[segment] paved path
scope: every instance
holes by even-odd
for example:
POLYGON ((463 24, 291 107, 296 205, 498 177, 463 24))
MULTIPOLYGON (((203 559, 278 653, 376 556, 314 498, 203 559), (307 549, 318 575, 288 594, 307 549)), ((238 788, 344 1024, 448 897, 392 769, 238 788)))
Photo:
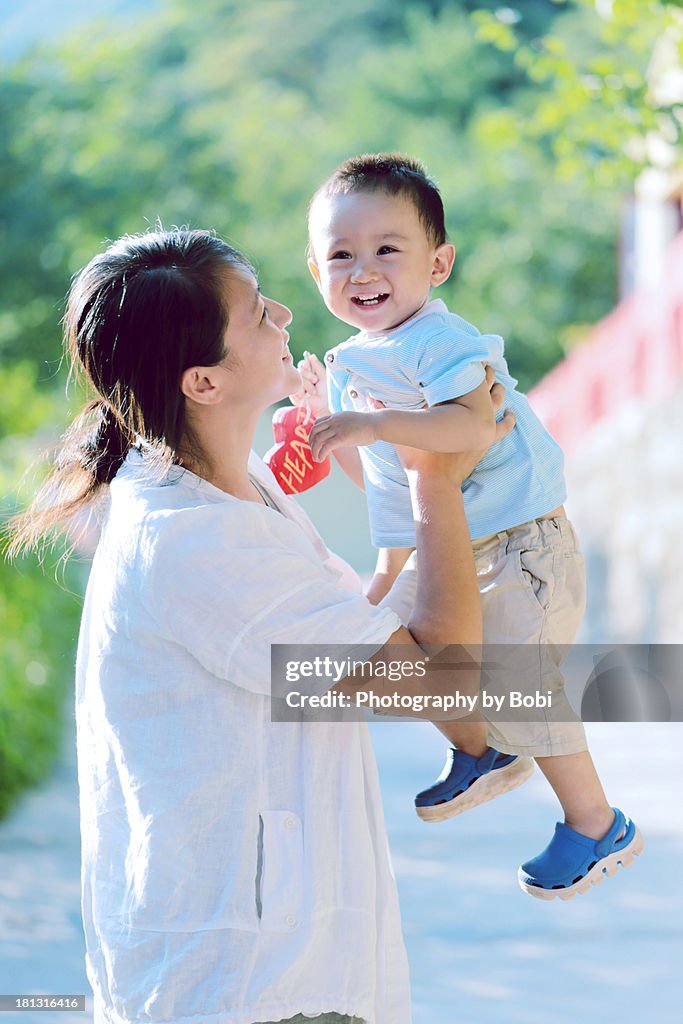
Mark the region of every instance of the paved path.
POLYGON ((680 965, 683 960, 683 884, 680 867, 683 850, 683 821, 678 810, 683 769, 683 725, 590 726, 589 741, 609 798, 635 817, 646 836, 646 853, 634 866, 569 902, 545 903, 525 895, 516 884, 517 864, 544 847, 557 819, 553 794, 538 771, 526 785, 495 802, 440 825, 425 825, 406 808, 414 789, 430 781, 445 749, 439 735, 428 725, 409 723, 374 726, 374 739, 382 775, 386 812, 412 972, 415 1024, 569 1024, 579 1019, 589 1024, 604 1020, 628 1024, 681 1024, 680 965))
MULTIPOLYGON (((382 723, 372 727, 385 794, 387 823, 399 886, 413 978, 415 1024, 568 1024, 575 1021, 619 1020, 619 1024, 680 1024, 683 1019, 676 975, 683 960, 683 884, 679 867, 683 853, 683 822, 678 811, 683 764, 683 725, 592 726, 592 746, 609 794, 636 817, 647 837, 647 853, 634 867, 570 903, 545 904, 527 897, 516 886, 517 863, 545 845, 556 816, 552 796, 539 774, 516 793, 440 826, 424 826, 411 811, 413 790, 431 780, 444 752, 440 737, 427 725, 382 723)), ((71 740, 54 777, 40 790, 28 796, 0 829, 0 992, 87 993, 79 909, 78 852, 79 843, 75 775, 71 740)), ((91 1000, 85 1013, 27 1013, 0 1016, 0 1024, 91 1024, 91 1000)))
POLYGON ((84 969, 83 936, 81 923, 79 865, 80 847, 74 741, 69 733, 57 770, 43 787, 27 795, 10 816, 0 826, 0 994, 88 994, 86 1012, 64 1011, 58 1012, 40 1011, 0 1014, 0 1024, 89 1024, 92 1020, 92 1002, 84 969))

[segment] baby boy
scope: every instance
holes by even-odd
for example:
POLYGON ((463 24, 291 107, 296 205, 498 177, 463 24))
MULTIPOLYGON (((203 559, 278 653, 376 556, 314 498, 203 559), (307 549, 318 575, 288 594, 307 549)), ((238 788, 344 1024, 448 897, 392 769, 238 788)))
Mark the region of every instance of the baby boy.
MULTIPOLYGON (((419 163, 397 154, 372 154, 346 160, 316 192, 309 209, 310 270, 330 312, 359 332, 326 354, 328 406, 321 397, 326 370, 314 356, 300 364, 306 397, 322 413, 311 433, 312 454, 320 461, 333 451, 347 474, 366 491, 373 544, 381 550, 370 600, 378 602, 391 587, 415 543, 409 487, 393 444, 446 452, 488 450, 462 488, 482 599, 485 645, 506 645, 506 651, 533 644, 544 656, 524 661, 539 667, 537 677, 524 679, 530 692, 550 693, 562 707, 563 683, 560 664, 580 625, 584 602, 583 564, 575 534, 561 507, 565 496, 562 452, 534 414, 507 367, 502 338, 484 334, 431 296, 431 290, 449 279, 456 251, 447 238, 440 192, 419 163), (506 390, 506 407, 514 410, 517 427, 491 449, 495 428, 484 365, 490 365, 506 390)), ((530 775, 534 757, 553 788, 565 813, 546 849, 519 868, 519 883, 526 892, 546 900, 582 892, 640 852, 644 843, 634 823, 607 802, 579 723, 538 716, 521 722, 454 722, 443 728, 453 744, 439 780, 416 797, 417 813, 426 821, 441 821, 516 787, 530 775)))

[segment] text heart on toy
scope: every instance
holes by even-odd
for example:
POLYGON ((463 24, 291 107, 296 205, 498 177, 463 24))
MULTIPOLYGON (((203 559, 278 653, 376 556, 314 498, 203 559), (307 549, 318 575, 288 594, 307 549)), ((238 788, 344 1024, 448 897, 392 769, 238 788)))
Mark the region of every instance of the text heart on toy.
POLYGON ((275 444, 264 456, 264 461, 273 473, 284 492, 289 494, 300 493, 316 485, 330 473, 331 465, 329 456, 322 463, 316 463, 313 459, 309 442, 309 435, 316 418, 305 408, 292 406, 278 409, 275 413, 272 421, 275 444))

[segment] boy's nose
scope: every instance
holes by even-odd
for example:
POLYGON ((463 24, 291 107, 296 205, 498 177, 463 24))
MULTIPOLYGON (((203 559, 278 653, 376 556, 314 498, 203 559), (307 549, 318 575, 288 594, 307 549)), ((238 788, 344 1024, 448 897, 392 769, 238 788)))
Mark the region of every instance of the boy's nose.
POLYGON ((358 260, 355 264, 352 271, 352 281, 355 283, 361 283, 370 281, 377 277, 377 272, 372 260, 358 260))

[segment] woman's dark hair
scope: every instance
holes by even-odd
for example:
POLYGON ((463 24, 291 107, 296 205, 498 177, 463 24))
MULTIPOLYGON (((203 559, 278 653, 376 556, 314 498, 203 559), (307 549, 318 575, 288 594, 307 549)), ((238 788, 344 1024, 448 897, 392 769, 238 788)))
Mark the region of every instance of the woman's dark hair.
POLYGON ((75 278, 69 293, 64 321, 64 342, 72 373, 83 380, 93 396, 63 437, 50 474, 31 507, 11 523, 9 554, 36 547, 59 526, 84 509, 117 472, 131 447, 144 441, 145 449, 165 464, 172 462, 186 433, 185 399, 179 387, 182 374, 188 367, 217 365, 227 356, 224 341, 229 313, 224 296, 226 273, 233 267, 253 269, 245 257, 211 232, 195 230, 158 230, 122 237, 91 261, 75 278))

